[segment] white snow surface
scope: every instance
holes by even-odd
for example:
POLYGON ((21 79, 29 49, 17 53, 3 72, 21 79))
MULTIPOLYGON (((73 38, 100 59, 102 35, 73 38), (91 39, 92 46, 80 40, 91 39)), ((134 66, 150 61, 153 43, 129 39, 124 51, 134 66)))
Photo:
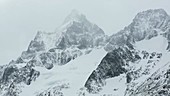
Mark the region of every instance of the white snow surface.
MULTIPOLYGON (((64 84, 68 84, 69 88, 67 89, 63 89, 62 91, 64 94, 64 96, 74 96, 78 96, 78 94, 80 90, 81 87, 82 89, 84 85, 93 70, 95 70, 100 63, 102 59, 106 54, 107 52, 103 49, 95 49, 89 54, 80 56, 74 60, 70 61, 68 64, 61 66, 55 66, 53 69, 49 70, 46 69, 41 67, 36 67, 35 69, 39 71, 40 71, 40 77, 34 82, 29 86, 26 86, 23 90, 23 92, 19 95, 22 96, 34 96, 39 93, 50 88, 64 84)), ((160 35, 147 40, 143 40, 135 43, 135 48, 140 51, 146 51, 150 53, 154 52, 158 53, 162 53, 162 59, 154 58, 151 60, 158 60, 158 61, 155 66, 150 64, 150 65, 155 67, 153 67, 149 70, 150 74, 140 76, 140 77, 133 81, 133 82, 137 84, 137 85, 133 87, 135 88, 138 86, 148 78, 155 72, 160 68, 170 61, 169 58, 170 55, 168 51, 167 53, 166 47, 168 46, 168 42, 166 38, 161 35, 160 35)), ((92 94, 86 93, 87 96, 97 96, 101 95, 118 96, 124 96, 126 89, 128 85, 126 82, 126 74, 122 74, 122 75, 112 78, 106 80, 106 86, 103 87, 101 92, 98 93, 100 94, 92 94)), ((134 70, 138 70, 136 69, 142 68, 142 72, 148 68, 149 68, 147 62, 150 59, 143 59, 129 66, 133 66, 134 70)))
MULTIPOLYGON (((134 86, 134 89, 141 85, 147 78, 151 77, 151 75, 155 73, 159 68, 161 68, 170 61, 169 57, 170 57, 169 51, 168 53, 166 49, 168 45, 168 42, 166 38, 161 35, 160 35, 156 37, 154 37, 148 40, 144 40, 137 42, 136 42, 135 46, 137 50, 142 51, 146 51, 150 53, 154 52, 158 53, 162 53, 162 57, 160 59, 155 57, 150 60, 157 61, 155 64, 155 65, 151 63, 149 64, 151 67, 152 68, 148 67, 148 63, 149 58, 147 59, 142 59, 138 62, 134 63, 130 63, 130 66, 134 66, 132 67, 133 69, 131 70, 137 70, 141 68, 141 72, 143 72, 147 69, 149 68, 149 74, 145 75, 141 75, 141 76, 132 82, 136 83, 136 86, 134 86)), ((88 94, 87 96, 99 96, 100 93, 101 96, 125 96, 125 92, 128 85, 126 82, 126 76, 127 75, 123 74, 117 77, 111 78, 106 80, 106 86, 103 87, 101 92, 99 92, 99 94, 88 94)), ((126 96, 128 96, 127 94, 126 96)))
MULTIPOLYGON (((166 38, 161 35, 160 35, 156 37, 151 38, 153 39, 147 40, 143 40, 139 42, 138 42, 135 44, 136 48, 137 49, 141 51, 146 51, 150 53, 154 52, 158 53, 162 53, 162 57, 161 58, 157 58, 155 57, 151 59, 150 58, 146 59, 143 59, 139 62, 137 64, 135 63, 133 64, 132 62, 131 67, 132 65, 134 70, 141 69, 141 72, 143 72, 147 70, 148 70, 149 74, 142 75, 140 72, 141 76, 140 77, 133 81, 136 85, 132 87, 134 88, 132 89, 135 89, 141 85, 146 79, 147 81, 147 78, 151 77, 153 73, 154 74, 158 70, 164 66, 169 62, 170 62, 170 58, 169 60, 170 54, 166 49, 168 45, 168 42, 166 38), (148 64, 147 62, 150 60, 154 61, 153 62, 148 64)), ((119 95, 122 96, 124 95, 119 95)), ((126 96, 128 96, 127 94, 126 96)))
POLYGON ((135 43, 137 49, 141 50, 145 50, 149 52, 165 52, 168 45, 168 42, 166 38, 161 35, 159 35, 159 36, 151 38, 152 39, 146 40, 147 39, 137 42, 136 41, 136 45, 135 43))
POLYGON ((41 67, 36 67, 35 69, 39 71, 40 71, 40 75, 35 82, 31 82, 33 83, 29 86, 26 86, 24 87, 22 93, 21 92, 20 96, 34 96, 38 93, 42 92, 47 89, 53 87, 54 87, 60 84, 69 84, 69 88, 61 91, 64 93, 64 96, 70 96, 70 93, 72 96, 76 96, 76 95, 80 88, 82 88, 90 75, 94 69, 96 69, 98 65, 107 52, 103 49, 95 49, 89 54, 81 56, 71 61, 65 65, 61 66, 55 66, 53 69, 49 70, 46 69, 41 67))
POLYGON ((105 94, 113 96, 123 96, 125 91, 127 87, 126 86, 126 76, 127 75, 123 74, 117 77, 111 78, 106 80, 106 86, 104 86, 102 92, 101 90, 100 94, 105 94), (114 95, 111 95, 112 94, 114 95))
MULTIPOLYGON (((170 55, 168 51, 166 49, 168 45, 168 42, 166 38, 161 35, 158 36, 153 38, 149 40, 144 40, 136 43, 136 48, 140 50, 140 51, 145 50, 150 53, 154 52, 158 53, 162 53, 162 55, 161 59, 159 59, 155 57, 149 60, 152 60, 158 62, 151 68, 150 72, 151 74, 147 76, 144 76, 141 78, 138 79, 142 81, 141 82, 150 77, 150 75, 151 75, 157 70, 163 66, 168 62, 170 61, 169 57, 170 55)), ((150 59, 144 59, 142 60, 137 64, 132 65, 136 67, 136 68, 139 67, 137 68, 142 67, 143 69, 147 69, 144 67, 147 67, 148 63, 147 65, 147 61, 150 59)), ((139 82, 141 81, 136 81, 139 82)))

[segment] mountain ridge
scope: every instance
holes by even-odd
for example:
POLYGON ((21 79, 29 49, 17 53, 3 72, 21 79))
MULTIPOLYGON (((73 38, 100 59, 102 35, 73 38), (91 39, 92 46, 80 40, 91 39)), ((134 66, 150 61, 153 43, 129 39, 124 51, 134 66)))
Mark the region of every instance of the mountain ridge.
MULTIPOLYGON (((28 86, 35 82, 38 82, 40 76, 44 80, 53 80, 46 83, 50 85, 48 85, 47 89, 48 90, 44 89, 40 92, 33 94, 36 96, 63 96, 65 94, 75 94, 78 96, 94 96, 99 94, 102 96, 110 96, 114 95, 123 96, 123 95, 130 96, 134 96, 141 92, 140 96, 147 96, 148 94, 153 95, 152 93, 157 94, 162 94, 166 96, 169 92, 167 87, 162 91, 158 89, 158 93, 151 92, 147 94, 142 93, 144 88, 148 84, 147 80, 150 76, 156 72, 154 71, 161 67, 160 63, 164 65, 169 61, 168 59, 170 47, 170 16, 162 9, 151 9, 138 13, 134 18, 132 23, 117 33, 112 35, 108 38, 105 34, 103 30, 95 24, 91 23, 84 15, 74 10, 66 18, 62 25, 57 31, 50 33, 38 32, 34 39, 30 43, 27 50, 23 52, 19 58, 10 62, 9 65, 4 66, 0 66, 0 87, 2 90, 0 93, 3 96, 19 96, 23 88, 28 86), (64 72, 66 71, 66 76, 61 80, 62 86, 54 83, 55 80, 60 81, 60 79, 54 78, 55 74, 61 75, 60 71, 64 72), (72 83, 74 79, 85 83, 78 87, 73 88, 72 83), (87 60, 94 69, 88 68, 88 71, 85 70, 87 60), (81 81, 79 77, 70 77, 73 76, 79 76, 81 72, 82 77, 87 79, 81 81), (126 88, 121 88, 121 86, 117 86, 107 85, 112 83, 115 84, 120 84, 126 88), (159 47, 164 51, 159 51, 158 46, 154 45, 155 41, 159 45, 165 45, 159 47), (95 58, 97 61, 89 62, 95 58), (61 70, 55 72, 54 69, 61 70), (153 46, 149 46, 151 42, 153 46), (39 68, 44 71, 38 70, 39 68), (142 87, 139 86, 143 83, 142 87), (101 50, 102 54, 99 54, 101 50), (165 59, 165 62, 161 61, 165 59), (72 66, 66 65, 71 64, 72 66), (86 58, 81 58, 84 56, 86 58), (118 94, 121 92, 123 94, 118 94), (105 91, 109 89, 109 91, 105 91)), ((155 80, 151 78, 152 82, 155 80)), ((31 89, 25 90, 30 91, 31 89)), ((149 89, 146 90, 150 92, 149 89)), ((167 79, 163 79, 166 81, 167 79)))

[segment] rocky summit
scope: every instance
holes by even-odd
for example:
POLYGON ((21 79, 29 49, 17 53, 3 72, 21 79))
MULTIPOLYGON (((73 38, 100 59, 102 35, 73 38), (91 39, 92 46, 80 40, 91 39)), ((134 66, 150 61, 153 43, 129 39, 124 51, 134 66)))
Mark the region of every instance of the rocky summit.
POLYGON ((74 10, 69 14, 61 25, 53 32, 46 32, 38 31, 34 39, 30 43, 27 50, 23 51, 17 60, 12 60, 6 65, 0 66, 0 96, 169 96, 170 94, 170 58, 170 16, 162 9, 151 9, 141 12, 139 12, 128 26, 116 33, 108 37, 101 28, 87 19, 85 15, 75 10, 74 10))

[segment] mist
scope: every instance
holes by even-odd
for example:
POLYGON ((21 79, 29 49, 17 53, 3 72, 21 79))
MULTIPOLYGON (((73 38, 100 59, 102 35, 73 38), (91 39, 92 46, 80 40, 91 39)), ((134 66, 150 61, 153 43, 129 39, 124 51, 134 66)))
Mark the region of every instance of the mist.
POLYGON ((88 20, 96 24, 104 30, 104 31, 107 35, 111 35, 117 32, 122 29, 129 24, 130 24, 137 13, 143 11, 150 9, 156 9, 161 8, 165 10, 169 15, 170 13, 170 5, 169 7, 170 1, 168 0, 125 0, 70 0, 0 0, 0 56, 0 64, 6 64, 13 59, 15 59, 20 56, 21 52, 27 49, 28 46, 30 42, 34 37, 37 31, 41 30, 39 31, 53 32, 57 27, 61 25, 64 20, 64 19, 71 11, 71 10, 75 9, 84 14, 85 14, 88 20))

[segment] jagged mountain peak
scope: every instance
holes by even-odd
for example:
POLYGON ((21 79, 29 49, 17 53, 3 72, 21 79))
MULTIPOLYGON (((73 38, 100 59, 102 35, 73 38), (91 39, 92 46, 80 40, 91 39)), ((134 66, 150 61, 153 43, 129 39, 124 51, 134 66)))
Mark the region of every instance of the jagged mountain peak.
POLYGON ((101 45, 103 42, 105 38, 105 34, 103 30, 95 24, 94 24, 87 19, 85 15, 76 10, 72 10, 70 14, 68 15, 64 21, 64 22, 58 30, 63 33, 62 34, 59 43, 56 43, 56 47, 65 49, 63 46, 68 47, 75 46, 81 49, 81 48, 94 47, 101 45), (61 46, 59 45, 62 45, 62 47, 61 46))
POLYGON ((67 24, 66 23, 75 21, 76 22, 84 22, 88 21, 86 18, 86 16, 78 11, 79 10, 73 9, 70 14, 66 17, 63 23, 63 24, 67 24))
POLYGON ((85 16, 77 11, 75 10, 73 10, 66 18, 64 22, 65 22, 65 24, 59 27, 59 29, 54 32, 48 32, 38 31, 34 39, 34 40, 31 41, 29 46, 27 50, 23 52, 21 57, 24 59, 30 59, 44 52, 47 52, 53 50, 65 50, 71 48, 71 49, 69 50, 74 50, 72 48, 85 49, 97 47, 104 46, 105 42, 105 36, 104 32, 101 28, 87 20, 85 16))
POLYGON ((38 31, 34 39, 30 44, 27 51, 24 51, 21 56, 15 61, 11 61, 9 65, 0 67, 0 89, 0 95, 7 96, 24 96, 28 95, 33 96, 54 96, 58 95, 67 96, 71 94, 75 96, 110 96, 114 95, 119 96, 134 96, 141 93, 139 96, 155 96, 150 94, 156 93, 161 94, 166 94, 160 96, 167 96, 170 94, 169 89, 170 82, 169 78, 170 74, 169 63, 169 59, 170 55, 167 51, 168 47, 170 51, 170 39, 167 40, 170 36, 168 32, 170 28, 170 19, 167 13, 162 9, 152 9, 138 13, 131 24, 116 34, 112 35, 107 41, 103 30, 96 25, 87 20, 85 16, 74 9, 66 18, 65 23, 59 31, 50 33, 46 32, 38 31), (103 50, 105 44, 108 50, 103 50), (168 66, 163 67, 162 66, 167 63, 168 61, 168 66), (161 67, 161 71, 155 71, 161 67), (161 73, 162 69, 164 72, 161 73))
POLYGON ((161 9, 150 9, 145 11, 144 11, 137 14, 133 20, 133 21, 128 27, 123 30, 125 31, 129 31, 134 35, 136 39, 134 40, 139 41, 145 39, 149 39, 153 37, 150 35, 156 35, 156 36, 161 32, 165 32, 169 29, 170 25, 170 17, 166 12, 165 10, 161 9))
POLYGON ((160 34, 168 32, 170 28, 170 17, 166 12, 165 10, 161 9, 151 9, 141 12, 138 13, 133 20, 131 24, 130 24, 122 30, 115 34, 114 34, 110 37, 109 44, 108 43, 106 49, 114 49, 115 46, 123 46, 128 43, 133 43, 146 39, 150 39, 159 35, 160 34))
POLYGON ((148 18, 158 17, 162 18, 168 16, 168 15, 164 9, 151 9, 144 11, 140 12, 136 15, 135 20, 138 19, 143 19, 141 18, 145 19, 143 18, 150 19, 148 18))
POLYGON ((136 27, 140 27, 140 29, 144 29, 140 31, 147 31, 149 29, 154 29, 152 28, 159 29, 160 29, 164 31, 166 30, 166 26, 169 25, 170 17, 166 12, 164 9, 151 9, 141 12, 138 13, 133 20, 133 21, 129 26, 133 27, 138 26, 136 27))

